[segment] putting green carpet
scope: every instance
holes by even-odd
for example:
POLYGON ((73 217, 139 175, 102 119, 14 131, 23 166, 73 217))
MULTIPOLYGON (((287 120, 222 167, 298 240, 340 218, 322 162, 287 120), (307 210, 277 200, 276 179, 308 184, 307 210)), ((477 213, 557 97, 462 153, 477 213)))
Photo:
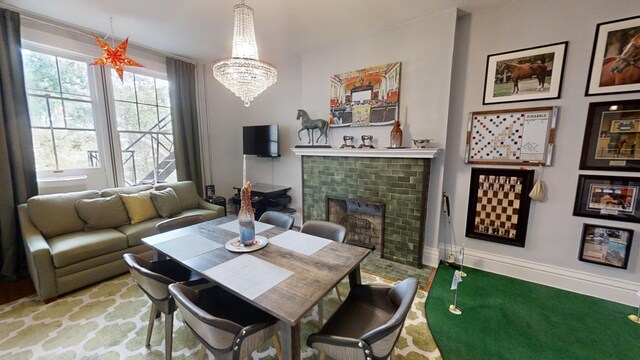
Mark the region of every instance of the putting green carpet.
MULTIPOLYGON (((33 296, 28 297, 0 306, 0 359, 54 359, 58 360, 75 359, 164 359, 164 316, 156 321, 149 349, 144 346, 146 327, 150 306, 150 302, 127 274, 70 294, 50 304, 44 305, 33 296)), ((419 290, 408 316, 400 338, 396 344, 396 360, 440 359, 439 353, 428 330, 424 314, 424 304, 426 292, 419 290)), ((199 347, 198 341, 183 323, 179 311, 174 322, 173 359, 196 359, 199 347)), ((309 334, 319 329, 317 306, 302 319, 302 339, 306 339, 309 334)), ((275 351, 269 342, 250 355, 252 359, 276 359, 275 351)), ((334 291, 324 301, 325 320, 340 306, 334 291)), ((389 280, 370 274, 362 273, 363 283, 392 284, 389 280)), ((303 344, 302 359, 318 359, 317 353, 303 344)), ((339 286, 344 297, 349 291, 348 281, 343 281, 339 286)), ((208 353, 209 359, 214 358, 208 353)))
POLYGON ((454 269, 440 264, 430 290, 426 306, 427 319, 431 331, 444 360, 514 359, 569 360, 640 359, 640 325, 627 320, 627 315, 636 313, 637 309, 627 306, 591 297, 465 267, 466 276, 458 287, 458 306, 462 311, 462 315, 454 315, 447 309, 453 302, 454 291, 450 290, 454 269))

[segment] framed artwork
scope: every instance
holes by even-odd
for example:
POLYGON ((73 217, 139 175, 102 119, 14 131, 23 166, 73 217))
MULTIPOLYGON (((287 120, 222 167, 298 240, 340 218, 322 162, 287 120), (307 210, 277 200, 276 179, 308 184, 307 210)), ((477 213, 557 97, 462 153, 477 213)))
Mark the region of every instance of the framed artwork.
POLYGON ((580 175, 579 177, 573 215, 578 216, 597 218, 640 223, 640 204, 638 200, 638 196, 640 192, 640 178, 632 177, 603 176, 591 175, 580 175))
POLYGON ((589 73, 585 95, 599 95, 617 93, 626 93, 640 91, 640 69, 637 65, 640 55, 640 16, 601 23, 597 25, 591 59, 589 73))
POLYGON ((534 170, 499 169, 489 168, 472 168, 469 196, 469 201, 465 236, 468 237, 521 247, 525 245, 530 199, 528 195, 533 185, 534 170))
POLYGON ((579 260, 592 263, 624 269, 628 267, 629 255, 634 231, 630 229, 619 228, 592 224, 584 224, 579 255, 579 260))
POLYGON ((568 41, 496 54, 488 55, 487 60, 483 104, 501 103, 550 99, 556 99, 560 97, 565 56, 568 41))
POLYGON ((470 113, 467 131, 465 158, 466 163, 512 165, 551 165, 554 144, 558 107, 538 107, 532 108, 474 112, 470 113))
POLYGON ((366 126, 389 125, 399 118, 400 85, 401 65, 400 61, 384 65, 376 66, 335 75, 331 77, 330 112, 330 127, 355 127, 366 126))
POLYGON ((616 101, 591 103, 589 107, 580 163, 580 169, 589 170, 630 171, 640 171, 640 121, 640 100, 627 100, 625 101, 616 101))

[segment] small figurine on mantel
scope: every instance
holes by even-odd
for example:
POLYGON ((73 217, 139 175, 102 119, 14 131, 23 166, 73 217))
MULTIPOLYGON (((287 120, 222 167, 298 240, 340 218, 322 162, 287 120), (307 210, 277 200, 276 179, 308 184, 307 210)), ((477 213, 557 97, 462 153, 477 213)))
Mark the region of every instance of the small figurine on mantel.
POLYGON ((307 131, 308 139, 308 144, 312 145, 297 145, 296 148, 309 147, 316 147, 329 148, 332 146, 328 145, 328 136, 329 124, 327 120, 321 119, 311 119, 307 112, 305 110, 299 109, 297 113, 297 120, 302 120, 301 122, 302 128, 298 132, 299 141, 301 138, 300 133, 305 130, 307 131), (325 137, 325 145, 318 145, 315 143, 319 142, 321 137, 325 137), (314 139, 313 133, 317 128, 320 132, 320 133, 317 139, 314 139))

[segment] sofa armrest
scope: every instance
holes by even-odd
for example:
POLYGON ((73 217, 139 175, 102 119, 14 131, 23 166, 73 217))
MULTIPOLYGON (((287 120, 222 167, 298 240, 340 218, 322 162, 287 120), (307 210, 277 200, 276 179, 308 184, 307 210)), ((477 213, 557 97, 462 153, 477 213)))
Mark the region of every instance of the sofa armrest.
POLYGON ((41 233, 32 222, 29 215, 27 204, 22 204, 18 206, 18 213, 20 226, 25 248, 25 252, 31 277, 39 298, 44 301, 53 298, 57 297, 57 284, 54 266, 50 248, 48 243, 41 233))
POLYGON ((199 208, 202 209, 215 211, 217 213, 217 217, 222 217, 226 214, 223 207, 218 205, 212 204, 200 198, 199 199, 199 208))

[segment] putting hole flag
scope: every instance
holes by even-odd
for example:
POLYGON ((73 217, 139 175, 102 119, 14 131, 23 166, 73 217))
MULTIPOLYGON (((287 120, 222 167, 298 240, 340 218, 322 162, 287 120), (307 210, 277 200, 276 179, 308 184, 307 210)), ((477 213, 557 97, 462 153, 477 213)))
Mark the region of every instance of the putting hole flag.
POLYGON ((453 277, 451 286, 451 290, 456 290, 459 282, 463 281, 462 280, 461 272, 458 270, 456 270, 453 277))

